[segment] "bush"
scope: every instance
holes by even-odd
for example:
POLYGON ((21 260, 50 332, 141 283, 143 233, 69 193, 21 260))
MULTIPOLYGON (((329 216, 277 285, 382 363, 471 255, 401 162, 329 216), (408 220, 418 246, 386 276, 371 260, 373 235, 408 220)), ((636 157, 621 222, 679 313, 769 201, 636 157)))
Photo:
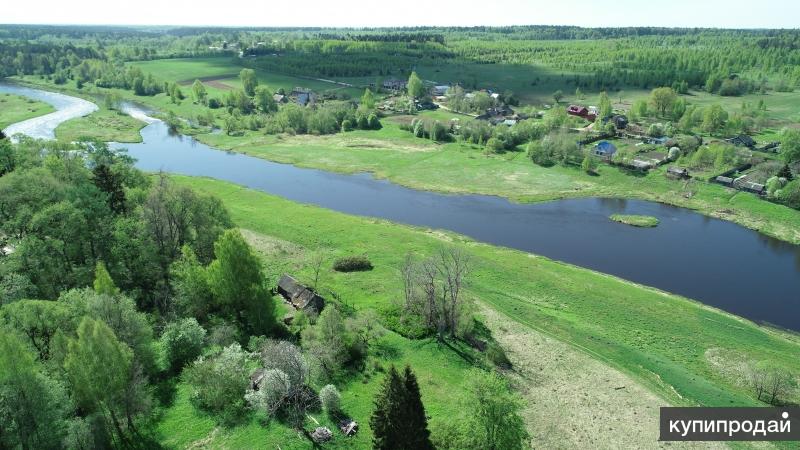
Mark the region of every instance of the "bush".
POLYGON ((233 424, 241 420, 246 415, 246 406, 244 396, 249 384, 247 355, 237 343, 225 348, 218 356, 206 359, 201 358, 194 362, 184 373, 184 379, 191 387, 190 401, 197 408, 212 414, 223 424, 233 424))
POLYGON ((331 384, 328 384, 321 389, 319 395, 322 405, 322 406, 327 413, 332 416, 340 412, 341 397, 339 392, 335 386, 331 384))
POLYGON ((192 318, 187 318, 176 322, 172 322, 167 325, 161 337, 161 341, 169 367, 172 371, 177 372, 187 364, 197 358, 201 354, 203 347, 206 334, 206 330, 200 326, 196 319, 192 318))
POLYGON ((350 256, 336 259, 332 268, 339 272, 368 271, 374 267, 366 256, 350 256))

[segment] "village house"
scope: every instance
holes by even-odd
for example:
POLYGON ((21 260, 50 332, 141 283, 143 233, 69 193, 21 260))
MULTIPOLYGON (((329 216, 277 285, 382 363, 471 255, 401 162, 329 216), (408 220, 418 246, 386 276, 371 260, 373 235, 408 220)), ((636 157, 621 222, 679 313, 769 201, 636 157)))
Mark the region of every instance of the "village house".
POLYGON ((273 95, 273 98, 276 103, 286 103, 287 101, 286 96, 282 94, 277 94, 277 93, 273 95))
POLYGON ((607 160, 610 160, 616 152, 617 148, 611 143, 607 141, 599 141, 595 146, 593 151, 594 155, 607 160))
POLYGON ((282 297, 297 310, 318 314, 324 308, 325 300, 311 289, 301 284, 295 278, 285 273, 279 280, 277 290, 282 297))
POLYGON ((745 134, 741 134, 731 138, 725 140, 725 141, 736 146, 742 147, 741 146, 749 148, 755 148, 756 144, 755 140, 751 137, 745 134))
POLYGON ((578 105, 569 105, 567 109, 567 113, 574 116, 583 118, 589 121, 594 121, 597 117, 596 113, 591 111, 590 109, 584 106, 578 105))
POLYGON ((450 87, 449 85, 437 85, 432 87, 430 92, 432 96, 441 96, 446 95, 447 91, 451 88, 450 87))
POLYGON ((296 103, 302 106, 312 105, 316 104, 317 96, 314 92, 309 89, 300 87, 295 87, 288 96, 294 99, 296 103))
POLYGON ((387 79, 382 82, 382 87, 387 90, 394 91, 402 91, 406 89, 406 81, 394 78, 390 78, 392 79, 387 79))

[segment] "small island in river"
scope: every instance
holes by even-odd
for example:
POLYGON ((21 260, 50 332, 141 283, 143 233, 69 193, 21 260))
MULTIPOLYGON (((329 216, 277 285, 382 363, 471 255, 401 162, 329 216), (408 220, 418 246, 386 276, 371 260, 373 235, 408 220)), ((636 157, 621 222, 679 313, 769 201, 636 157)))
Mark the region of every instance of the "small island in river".
POLYGON ((610 219, 616 222, 638 227, 656 227, 659 223, 659 219, 655 217, 651 216, 639 215, 634 215, 614 214, 610 216, 610 219))

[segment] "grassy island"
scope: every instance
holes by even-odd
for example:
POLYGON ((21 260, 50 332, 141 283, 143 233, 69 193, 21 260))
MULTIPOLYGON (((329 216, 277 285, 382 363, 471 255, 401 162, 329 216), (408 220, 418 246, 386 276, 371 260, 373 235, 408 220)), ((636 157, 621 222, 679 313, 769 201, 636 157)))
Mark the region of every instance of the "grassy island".
POLYGON ((659 220, 655 217, 651 216, 637 215, 631 215, 615 214, 610 216, 610 219, 617 222, 637 227, 655 227, 659 224, 659 220))

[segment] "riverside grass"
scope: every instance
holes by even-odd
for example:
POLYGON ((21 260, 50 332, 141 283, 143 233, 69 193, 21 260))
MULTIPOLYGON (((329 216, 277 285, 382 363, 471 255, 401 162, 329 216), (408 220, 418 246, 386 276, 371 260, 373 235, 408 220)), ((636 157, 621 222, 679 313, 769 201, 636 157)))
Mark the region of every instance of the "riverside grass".
MULTIPOLYGON (((758 326, 748 321, 681 297, 638 285, 610 276, 517 251, 478 243, 453 233, 415 228, 376 219, 349 216, 313 206, 299 204, 235 185, 203 178, 172 177, 177 183, 219 196, 229 209, 235 222, 241 227, 305 247, 325 249, 333 258, 355 253, 368 255, 374 266, 372 271, 346 274, 330 272, 326 275, 328 287, 357 308, 386 309, 401 292, 399 271, 406 254, 431 255, 442 245, 460 245, 473 256, 475 268, 470 282, 469 295, 525 326, 567 343, 628 374, 674 404, 733 405, 756 404, 745 386, 716 370, 705 358, 705 352, 713 347, 734 350, 753 360, 768 360, 800 373, 800 361, 793 357, 800 351, 800 336, 758 326)), ((300 273, 310 275, 309 269, 303 268, 300 273)))
MULTIPOLYGON (((564 390, 575 403, 612 408, 638 408, 640 421, 656 415, 658 405, 758 405, 734 369, 740 360, 769 361, 799 373, 800 363, 794 356, 800 351, 800 336, 763 327, 699 303, 602 274, 514 250, 478 243, 457 234, 395 224, 379 219, 356 217, 294 202, 229 183, 203 178, 170 176, 174 182, 219 197, 229 210, 234 221, 262 258, 272 279, 287 271, 303 280, 314 279, 308 255, 322 253, 326 262, 319 284, 325 294, 335 292, 342 302, 356 310, 384 310, 401 296, 400 268, 408 251, 422 257, 433 254, 443 245, 461 246, 474 258, 467 296, 479 304, 479 316, 506 347, 511 359, 525 368, 510 379, 529 403, 525 416, 530 430, 541 433, 545 424, 535 410, 549 411, 560 396, 542 396, 525 386, 540 369, 552 374, 545 383, 553 389, 564 390), (368 255, 375 268, 367 272, 337 273, 330 267, 334 259, 356 253, 368 255), (592 369, 589 375, 554 380, 564 359, 592 369), (737 362, 727 362, 711 355, 736 354, 737 362), (513 341, 524 335, 526 344, 513 341), (591 383, 595 377, 607 381, 591 383)), ((381 366, 411 364, 419 377, 424 403, 433 428, 462 414, 458 405, 468 368, 487 363, 462 343, 439 345, 433 339, 410 340, 390 332, 376 346, 371 358, 381 366)), ((178 383, 175 402, 165 410, 157 429, 162 444, 172 447, 206 446, 234 448, 279 445, 283 448, 311 448, 308 442, 275 420, 265 426, 258 418, 235 428, 223 429, 190 406, 188 386, 178 383)), ((345 412, 364 425, 354 439, 333 438, 330 448, 370 448, 370 433, 367 425, 374 396, 383 375, 369 363, 366 375, 352 374, 335 382, 342 395, 345 412)), ((621 434, 633 448, 653 447, 657 436, 631 429, 639 423, 632 420, 606 424, 606 431, 590 438, 612 445, 621 434)), ((595 416, 584 415, 566 420, 577 428, 547 428, 547 436, 534 437, 534 443, 569 442, 584 446, 595 416)), ((324 426, 334 427, 322 413, 312 415, 324 426)))
POLYGON ((56 110, 49 104, 13 94, 4 93, 0 95, 0 130, 1 130, 12 124, 29 119, 50 113, 56 110))
POLYGON ((656 227, 659 223, 659 219, 653 216, 635 215, 614 214, 609 217, 613 221, 632 226, 639 227, 656 227))

